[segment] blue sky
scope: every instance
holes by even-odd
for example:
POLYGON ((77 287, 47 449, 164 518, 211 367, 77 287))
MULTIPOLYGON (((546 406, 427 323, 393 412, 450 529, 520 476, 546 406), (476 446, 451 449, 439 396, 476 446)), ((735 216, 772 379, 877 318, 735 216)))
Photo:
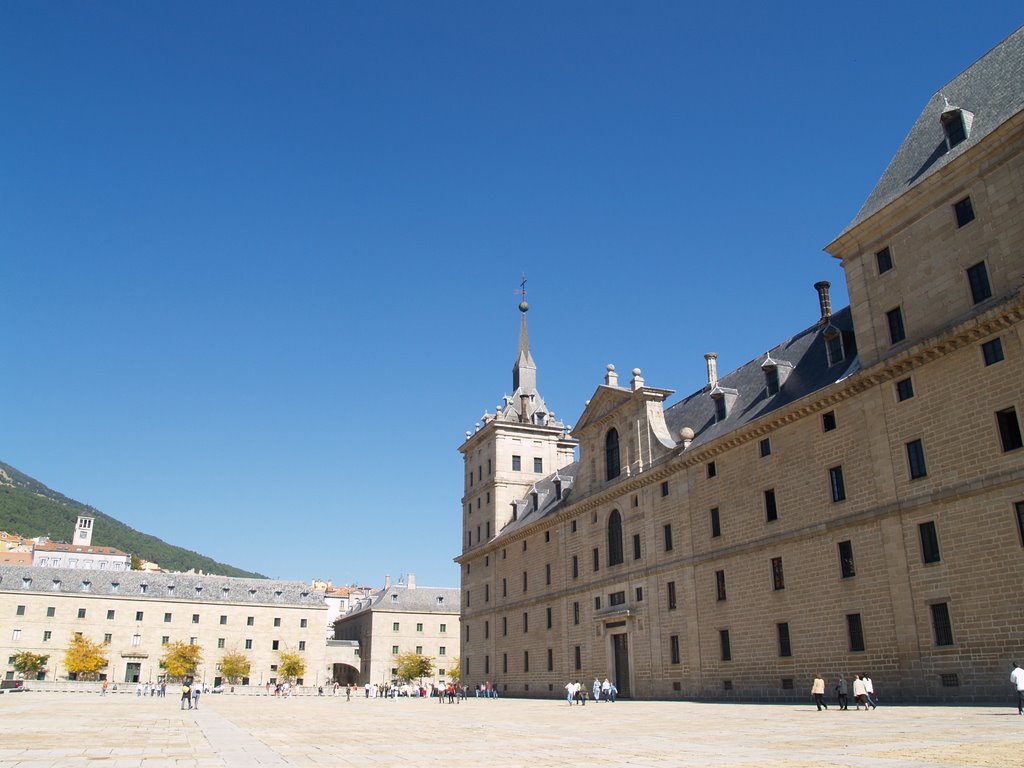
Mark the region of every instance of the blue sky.
POLYGON ((822 249, 852 220, 929 96, 1024 22, 1019 2, 937 3, 825 3, 539 2, 495 3, 40 2, 0 4, 0 83, 5 113, 0 143, 0 459, 134 527, 240 567, 277 577, 377 584, 412 570, 421 584, 457 585, 462 469, 457 447, 473 424, 509 390, 518 332, 517 285, 527 276, 531 338, 542 394, 560 419, 573 424, 611 361, 623 373, 640 366, 648 383, 686 394, 702 386, 705 352, 715 351, 725 373, 817 320, 816 280, 831 280, 834 307, 847 303, 842 270, 822 249))

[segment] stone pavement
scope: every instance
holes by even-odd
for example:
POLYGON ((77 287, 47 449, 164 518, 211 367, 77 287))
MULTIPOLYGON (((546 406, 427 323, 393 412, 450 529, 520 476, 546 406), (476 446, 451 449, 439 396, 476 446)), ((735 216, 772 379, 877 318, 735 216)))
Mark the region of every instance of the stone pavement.
POLYGON ((626 701, 569 706, 562 700, 468 700, 457 705, 417 699, 375 700, 326 696, 283 700, 259 696, 206 695, 197 711, 179 710, 179 700, 116 695, 29 692, 0 696, 3 737, 0 743, 0 767, 64 768, 87 765, 114 768, 247 768, 265 766, 436 766, 441 765, 559 767, 587 765, 758 768, 898 768, 953 768, 1024 765, 1024 719, 1009 702, 1004 707, 881 707, 874 711, 816 711, 813 705, 756 705, 626 701))

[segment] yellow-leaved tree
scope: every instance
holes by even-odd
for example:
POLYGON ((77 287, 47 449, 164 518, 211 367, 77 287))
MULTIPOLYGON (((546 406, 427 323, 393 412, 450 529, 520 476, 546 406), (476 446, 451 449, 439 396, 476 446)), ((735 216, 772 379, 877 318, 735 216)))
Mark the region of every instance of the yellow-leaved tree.
POLYGON ((250 676, 251 663, 247 656, 236 650, 228 653, 223 656, 220 663, 220 670, 223 677, 233 684, 239 683, 242 678, 250 676))
POLYGON ((202 659, 202 650, 201 646, 186 643, 182 641, 174 641, 167 646, 166 650, 159 663, 161 668, 165 670, 168 676, 173 679, 182 679, 194 676, 197 668, 202 659))
POLYGON ((69 647, 65 653, 64 665, 68 673, 80 679, 93 680, 98 676, 99 671, 107 666, 108 661, 101 644, 86 637, 78 632, 72 635, 69 647))
POLYGON ((279 651, 279 657, 280 661, 278 671, 280 676, 287 680, 292 681, 303 676, 305 669, 305 661, 299 654, 286 651, 279 651))

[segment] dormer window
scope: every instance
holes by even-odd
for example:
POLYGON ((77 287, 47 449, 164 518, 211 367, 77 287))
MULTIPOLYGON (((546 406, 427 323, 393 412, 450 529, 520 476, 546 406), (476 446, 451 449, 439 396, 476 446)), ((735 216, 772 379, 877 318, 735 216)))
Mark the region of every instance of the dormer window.
POLYGON ((727 417, 727 407, 724 396, 720 394, 719 396, 715 397, 713 395, 716 415, 716 421, 724 421, 727 417))
POLYGON ((769 396, 777 394, 780 388, 778 371, 777 367, 773 366, 769 368, 763 369, 765 375, 767 392, 769 396))
POLYGON ((513 521, 517 520, 518 516, 518 509, 519 501, 517 500, 512 502, 512 519, 513 521))
POLYGON ((555 500, 561 500, 562 496, 562 483, 561 478, 556 476, 553 481, 554 486, 555 500))
POLYGON ((143 583, 139 585, 139 590, 140 594, 146 594, 148 589, 148 585, 145 583, 143 583))
POLYGON ((438 605, 443 605, 444 603, 444 596, 438 596, 436 600, 438 605))
POLYGON ((539 496, 538 492, 534 490, 530 494, 532 502, 532 507, 533 511, 537 511, 539 507, 539 496))
POLYGON ((845 352, 843 344, 842 334, 839 329, 830 324, 824 330, 823 335, 825 342, 828 361, 828 365, 832 366, 845 360, 845 352))
POLYGON ((392 602, 398 602, 398 595, 396 594, 391 594, 392 602))
POLYGON ((715 386, 710 393, 715 409, 716 422, 722 422, 726 420, 738 396, 738 392, 734 389, 715 386))
POLYGON ((974 117, 972 113, 950 104, 946 98, 945 108, 940 117, 940 121, 945 137, 947 148, 949 150, 966 140, 969 136, 974 117))
POLYGON ((175 591, 175 585, 171 584, 167 585, 167 592, 168 596, 173 596, 175 591))

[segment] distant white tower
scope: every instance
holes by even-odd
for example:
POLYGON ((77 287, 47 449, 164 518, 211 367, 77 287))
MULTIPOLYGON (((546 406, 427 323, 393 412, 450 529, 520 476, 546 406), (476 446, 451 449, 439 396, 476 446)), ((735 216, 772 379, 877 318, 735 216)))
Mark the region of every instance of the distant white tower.
POLYGON ((90 546, 92 537, 94 517, 80 516, 77 519, 73 544, 81 546, 90 546))

